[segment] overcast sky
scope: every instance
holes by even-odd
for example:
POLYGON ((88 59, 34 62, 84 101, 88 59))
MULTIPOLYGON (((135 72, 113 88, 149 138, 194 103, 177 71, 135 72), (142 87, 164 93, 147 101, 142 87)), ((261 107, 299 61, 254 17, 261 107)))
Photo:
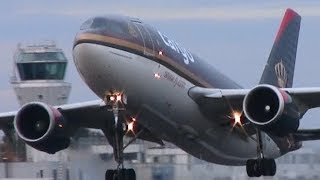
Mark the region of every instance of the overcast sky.
MULTIPOLYGON (((73 39, 83 21, 92 16, 110 14, 120 14, 138 17, 157 28, 169 37, 199 56, 208 61, 228 76, 248 88, 257 84, 270 51, 282 17, 287 7, 291 7, 302 16, 302 21, 298 49, 294 86, 300 87, 305 86, 320 86, 320 52, 320 1, 281 1, 280 3, 276 0, 262 3, 254 1, 237 2, 223 0, 219 1, 205 0, 177 0, 173 2, 169 0, 154 1, 130 0, 120 2, 104 0, 96 0, 86 1, 82 0, 72 1, 59 0, 51 1, 35 0, 31 1, 21 0, 17 1, 0 1, 0 21, 1 25, 0 44, 0 112, 18 109, 16 98, 9 82, 10 74, 12 70, 12 57, 18 42, 33 43, 44 40, 55 40, 58 46, 62 48, 69 59, 69 63, 66 81, 71 82, 73 86, 71 93, 70 102, 76 102, 90 100, 97 98, 80 79, 75 69, 72 58, 72 47, 73 39)), ((308 127, 315 125, 320 129, 319 110, 312 111, 306 115, 303 126, 308 127)))

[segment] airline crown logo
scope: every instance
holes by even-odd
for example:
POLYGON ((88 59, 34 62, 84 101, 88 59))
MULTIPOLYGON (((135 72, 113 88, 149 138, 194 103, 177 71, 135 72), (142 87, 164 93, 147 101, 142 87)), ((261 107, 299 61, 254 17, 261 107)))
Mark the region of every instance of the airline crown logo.
POLYGON ((282 61, 282 58, 281 61, 275 65, 275 72, 278 82, 279 87, 284 88, 286 87, 287 83, 288 77, 285 66, 284 65, 282 61))

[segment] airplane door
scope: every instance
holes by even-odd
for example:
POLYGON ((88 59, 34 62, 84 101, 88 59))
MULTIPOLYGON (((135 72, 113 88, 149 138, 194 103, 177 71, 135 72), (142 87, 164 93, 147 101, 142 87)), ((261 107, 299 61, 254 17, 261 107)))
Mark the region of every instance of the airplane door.
POLYGON ((153 39, 151 34, 148 29, 142 23, 138 22, 134 22, 134 24, 138 30, 142 38, 144 47, 144 54, 148 56, 155 56, 155 47, 153 39))

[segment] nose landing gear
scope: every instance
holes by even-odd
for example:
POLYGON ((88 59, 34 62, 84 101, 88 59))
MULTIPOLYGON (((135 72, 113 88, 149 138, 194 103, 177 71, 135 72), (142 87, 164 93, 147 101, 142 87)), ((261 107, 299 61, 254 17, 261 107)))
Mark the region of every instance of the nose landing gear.
POLYGON ((127 131, 128 127, 126 123, 123 119, 119 119, 119 111, 124 111, 125 109, 124 105, 128 102, 126 102, 126 97, 124 94, 120 93, 115 93, 111 94, 107 94, 104 99, 105 104, 109 107, 108 110, 113 112, 114 118, 114 125, 112 131, 112 139, 113 143, 111 143, 113 147, 114 156, 115 160, 118 164, 117 169, 110 169, 106 171, 105 176, 105 180, 136 180, 136 175, 134 169, 126 169, 125 170, 123 162, 124 163, 123 153, 124 149, 129 145, 124 146, 123 142, 123 138, 125 134, 127 131))

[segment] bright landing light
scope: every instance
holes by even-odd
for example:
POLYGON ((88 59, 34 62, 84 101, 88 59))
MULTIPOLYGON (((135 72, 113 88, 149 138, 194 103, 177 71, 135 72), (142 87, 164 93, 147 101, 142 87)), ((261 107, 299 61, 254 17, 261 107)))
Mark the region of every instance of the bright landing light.
POLYGON ((160 79, 160 74, 156 73, 155 72, 154 76, 156 79, 160 79))
POLYGON ((122 96, 121 95, 117 95, 116 98, 116 99, 118 102, 122 101, 122 96))
POLYGON ((114 96, 110 96, 109 100, 110 98, 110 101, 114 102, 112 101, 115 101, 115 97, 114 96))
POLYGON ((128 126, 128 131, 134 132, 134 121, 133 121, 129 123, 128 126))
POLYGON ((241 113, 235 112, 233 113, 234 119, 234 125, 232 126, 238 125, 242 126, 241 117, 241 113))
POLYGON ((131 117, 131 121, 128 122, 127 120, 127 129, 128 127, 127 132, 132 132, 134 135, 135 133, 134 131, 136 119, 135 117, 131 117))

